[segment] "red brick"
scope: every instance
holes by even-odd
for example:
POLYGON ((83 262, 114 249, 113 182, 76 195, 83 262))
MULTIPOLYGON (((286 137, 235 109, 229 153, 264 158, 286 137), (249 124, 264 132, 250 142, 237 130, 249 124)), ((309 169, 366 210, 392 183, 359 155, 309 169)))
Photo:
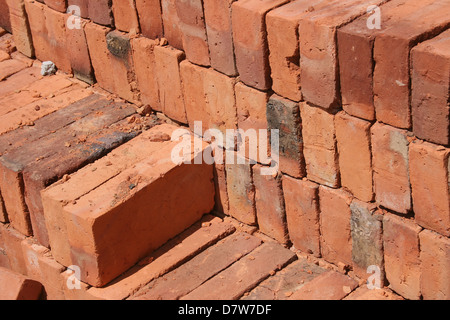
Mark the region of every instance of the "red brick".
POLYGON ((422 229, 412 221, 386 213, 383 220, 383 230, 384 252, 386 277, 390 284, 390 286, 395 292, 408 299, 420 299, 420 266, 421 262, 420 259, 419 234, 422 229))
POLYGON ((76 6, 79 8, 79 12, 77 11, 75 12, 71 11, 76 15, 80 14, 79 15, 79 16, 85 19, 88 19, 89 17, 89 4, 90 0, 68 0, 68 7, 72 6, 76 6))
POLYGON ((297 291, 290 297, 290 300, 341 300, 357 287, 358 283, 353 279, 347 276, 334 271, 329 271, 324 273, 323 273, 311 281, 307 283, 297 291))
POLYGON ((352 265, 352 247, 351 228, 350 224, 351 214, 350 206, 352 199, 352 195, 341 189, 333 189, 322 186, 319 188, 320 210, 321 253, 322 257, 328 261, 337 264, 340 262, 350 266, 352 265))
POLYGON ((55 10, 60 12, 65 13, 67 8, 67 0, 44 0, 45 4, 49 7, 55 10))
POLYGON ((12 75, 26 68, 27 66, 26 64, 18 60, 12 59, 11 59, 0 62, 0 81, 2 81, 12 75))
POLYGON ((112 27, 114 24, 112 9, 112 0, 97 0, 95 1, 89 1, 89 5, 88 9, 89 17, 94 23, 106 26, 112 27))
POLYGON ((162 111, 170 118, 183 123, 187 123, 184 99, 181 84, 180 68, 179 65, 184 58, 184 53, 174 48, 157 46, 154 49, 156 65, 156 76, 159 88, 159 93, 162 111))
POLYGON ((205 21, 208 39, 211 66, 216 70, 230 76, 237 76, 237 70, 234 57, 234 49, 231 20, 231 5, 236 0, 203 0, 204 7, 205 21))
POLYGON ((354 300, 369 301, 374 300, 378 301, 385 300, 404 300, 402 297, 394 293, 390 290, 385 288, 379 289, 368 289, 367 286, 361 286, 347 296, 342 300, 354 300))
MULTIPOLYGON (((74 28, 70 30, 66 19, 66 29, 67 43, 71 43, 67 47, 69 57, 71 62, 71 66, 75 77, 87 83, 92 84, 95 82, 94 73, 91 62, 84 28, 87 22, 80 19, 81 29, 74 28)), ((66 18, 69 19, 70 15, 67 15, 66 18)))
POLYGON ((252 173, 252 165, 247 161, 243 164, 237 164, 236 157, 233 164, 227 163, 225 164, 227 184, 227 190, 229 202, 229 214, 236 219, 249 225, 256 225, 255 198, 255 188, 253 184, 252 173))
POLYGON ((372 140, 373 168, 374 189, 377 203, 384 207, 400 213, 406 214, 412 209, 411 196, 411 191, 409 177, 408 149, 409 147, 408 134, 406 131, 394 128, 390 126, 377 123, 371 128, 372 140))
POLYGON ((132 300, 176 300, 187 294, 191 291, 199 287, 201 284, 236 262, 239 258, 246 255, 259 246, 262 241, 258 238, 242 232, 239 232, 224 239, 199 254, 186 263, 166 275, 151 282, 131 297, 132 300))
POLYGON ((11 268, 7 252, 4 240, 3 233, 7 232, 6 229, 7 225, 2 223, 0 223, 0 267, 11 269, 11 268))
POLYGON ((204 66, 210 66, 208 43, 206 32, 205 21, 203 10, 203 0, 175 0, 177 14, 180 20, 180 27, 182 34, 183 47, 186 54, 186 58, 193 63, 204 66))
POLYGON ((428 230, 424 230, 419 234, 421 251, 420 255, 421 263, 421 291, 424 300, 448 300, 450 297, 450 239, 428 230))
POLYGON ((335 118, 336 134, 339 156, 339 162, 342 186, 352 192, 355 197, 364 201, 369 201, 373 200, 372 181, 371 141, 370 132, 371 123, 348 115, 342 112, 337 114, 335 118))
POLYGON ((449 158, 450 150, 446 148, 417 140, 410 144, 409 155, 409 169, 411 182, 413 205, 416 222, 423 227, 433 230, 446 236, 450 236, 450 201, 448 176, 449 172, 449 158))
POLYGON ((132 268, 122 275, 112 283, 102 288, 97 288, 93 287, 88 290, 89 294, 98 299, 113 300, 123 300, 151 281, 168 273, 200 253, 220 240, 228 236, 235 231, 235 228, 230 224, 224 222, 219 218, 207 215, 188 229, 165 244, 151 255, 153 259, 151 263, 146 265, 137 265, 132 268), (208 226, 201 225, 206 222, 208 226))
POLYGON ((8 7, 7 0, 0 0, 0 6, 2 9, 0 12, 0 28, 2 28, 11 31, 10 12, 10 11, 8 7))
POLYGON ((161 12, 161 5, 159 0, 136 0, 136 8, 138 13, 141 31, 143 36, 153 39, 161 38, 163 35, 163 28, 161 12))
POLYGON ((241 81, 247 85, 262 90, 266 90, 271 87, 270 68, 268 54, 268 47, 265 26, 265 19, 267 12, 287 2, 286 0, 245 0, 241 1, 237 1, 232 4, 232 26, 235 49, 236 64, 239 72, 241 81))
POLYGON ((164 29, 164 36, 168 41, 169 45, 179 50, 183 50, 182 29, 181 31, 180 22, 181 22, 177 12, 176 5, 176 0, 161 0, 162 18, 164 29))
POLYGON ((335 119, 334 115, 322 109, 305 102, 300 104, 300 110, 302 122, 302 134, 304 145, 303 151, 305 160, 307 175, 308 179, 327 186, 335 188, 340 187, 340 177, 336 138, 335 119))
POLYGON ((375 110, 373 94, 373 68, 374 64, 373 55, 373 51, 375 39, 381 32, 400 22, 413 13, 430 4, 433 0, 426 1, 418 0, 408 1, 394 0, 386 3, 381 7, 382 14, 380 16, 381 29, 371 29, 367 27, 369 17, 374 14, 373 12, 362 16, 345 26, 339 29, 337 33, 338 41, 339 65, 343 109, 350 114, 370 121, 375 120, 375 110))
POLYGON ((391 28, 385 30, 375 39, 374 52, 375 67, 374 72, 374 85, 375 105, 377 120, 401 128, 411 128, 410 93, 410 51, 414 45, 438 34, 444 30, 449 26, 448 17, 448 4, 444 1, 436 1, 408 16, 404 23, 400 23, 391 28))
POLYGON ((0 300, 39 300, 42 290, 42 286, 41 284, 26 277, 17 273, 11 271, 7 269, 0 267, 0 300))
POLYGON ((214 173, 215 195, 215 210, 222 213, 229 215, 229 203, 227 191, 227 187, 226 174, 225 165, 216 163, 214 165, 214 173))
MULTIPOLYGON (((172 150, 179 143, 168 140, 161 141, 161 135, 170 137, 176 127, 168 125, 157 129, 155 138, 157 153, 153 150, 152 156, 134 164, 134 166, 124 170, 98 187, 83 195, 74 202, 68 204, 58 214, 62 215, 66 221, 67 234, 70 246, 72 264, 81 267, 81 281, 97 287, 103 286, 131 267, 141 259, 194 223, 213 208, 214 192, 212 166, 204 164, 200 165, 176 164, 171 161, 172 150), (189 187, 182 183, 181 176, 184 181, 189 181, 189 187), (130 213, 133 217, 133 223, 130 224, 130 213), (180 214, 180 207, 184 207, 183 214, 180 214), (164 212, 164 217, 156 213, 164 212), (150 163, 159 163, 151 167, 150 163)), ((94 173, 91 179, 96 178, 94 173)))
POLYGON ((6 2, 9 7, 9 13, 11 25, 11 30, 14 38, 14 42, 18 50, 28 57, 34 57, 34 49, 32 41, 30 27, 26 13, 25 9, 24 0, 6 0, 6 2))
POLYGON ((126 32, 135 33, 133 34, 139 33, 140 29, 139 24, 136 8, 135 0, 113 0, 112 10, 113 10, 114 19, 116 28, 121 31, 126 32))
POLYGON ((336 37, 337 29, 365 13, 367 9, 370 5, 377 5, 385 1, 382 0, 375 1, 362 0, 348 0, 344 1, 334 1, 321 10, 312 12, 300 21, 299 28, 300 50, 301 83, 303 96, 305 100, 323 108, 332 109, 338 107, 340 102, 339 85, 339 73, 336 37))
POLYGON ((279 164, 280 171, 293 177, 300 178, 304 177, 306 174, 305 163, 303 153, 302 124, 300 114, 299 104, 274 94, 270 98, 267 104, 267 121, 269 130, 279 130, 279 157, 280 155, 279 164))
POLYGON ((30 31, 30 35, 32 35, 32 44, 34 48, 34 52, 37 59, 43 61, 47 60, 44 58, 50 55, 50 49, 46 37, 47 32, 45 19, 44 10, 45 5, 35 1, 29 0, 24 0, 24 3, 29 24, 30 31))
POLYGON ((278 270, 296 259, 295 254, 289 250, 276 243, 265 243, 257 248, 234 264, 206 282, 202 285, 181 299, 182 300, 234 300, 240 298, 244 293, 269 276, 271 272, 278 270))
POLYGON ((11 226, 7 226, 2 229, 2 234, 3 238, 4 246, 9 262, 10 269, 16 272, 20 273, 24 275, 27 274, 26 262, 23 255, 22 250, 21 243, 26 237, 11 226))
POLYGON ((156 66, 154 50, 155 46, 159 43, 157 40, 153 40, 142 37, 131 39, 131 43, 133 52, 134 69, 136 74, 137 86, 140 93, 140 100, 144 104, 150 105, 153 110, 162 111, 159 96, 159 89, 156 77, 156 66))
POLYGON ((273 176, 263 175, 262 166, 257 164, 253 166, 253 178, 255 189, 255 202, 258 225, 261 232, 283 244, 287 244, 289 240, 287 229, 285 205, 283 197, 281 175, 273 176))
POLYGON ((319 186, 312 182, 305 180, 298 180, 287 176, 283 176, 283 189, 286 211, 287 224, 289 232, 289 237, 296 249, 312 254, 317 257, 320 257, 320 233, 319 216, 320 212, 319 203, 319 186))
POLYGON ((437 37, 424 42, 412 49, 411 54, 411 75, 412 81, 411 98, 413 131, 415 136, 433 143, 448 145, 450 144, 450 109, 448 103, 450 99, 450 81, 448 75, 450 72, 450 54, 448 49, 450 45, 450 31, 446 31, 437 37))

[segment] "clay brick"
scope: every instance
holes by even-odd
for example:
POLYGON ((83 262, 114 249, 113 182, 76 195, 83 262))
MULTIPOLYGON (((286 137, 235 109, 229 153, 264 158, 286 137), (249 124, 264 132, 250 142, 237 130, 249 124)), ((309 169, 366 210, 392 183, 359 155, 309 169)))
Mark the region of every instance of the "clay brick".
POLYGON ((114 25, 114 20, 112 10, 112 0, 97 0, 95 1, 89 1, 89 5, 88 9, 89 17, 94 23, 99 24, 104 26, 113 27, 114 25))
POLYGON ((342 189, 333 189, 323 186, 319 186, 320 212, 320 223, 321 245, 321 255, 325 260, 336 264, 341 263, 350 266, 352 265, 352 242, 350 221, 351 215, 350 205, 352 201, 352 195, 342 189))
POLYGON ((289 240, 287 229, 285 205, 283 197, 281 175, 273 176, 263 175, 262 166, 257 164, 253 166, 253 178, 255 189, 255 202, 258 225, 261 232, 283 244, 287 244, 289 240))
POLYGON ((44 0, 45 4, 49 7, 55 10, 60 12, 65 13, 67 8, 67 0, 44 0))
POLYGON ((161 38, 163 35, 163 28, 161 12, 161 5, 159 0, 136 0, 136 8, 138 13, 141 31, 143 36, 153 39, 161 38))
POLYGON ((280 157, 279 163, 280 171, 296 178, 301 178, 306 175, 305 164, 303 154, 302 123, 301 124, 299 104, 274 94, 270 98, 267 104, 266 115, 267 113, 268 130, 279 130, 279 145, 280 149, 279 153, 280 157))
POLYGON ((156 64, 155 60, 154 49, 158 42, 157 40, 148 39, 144 37, 140 37, 131 40, 131 42, 133 53, 134 69, 136 74, 137 86, 140 93, 140 99, 142 103, 150 105, 153 110, 162 111, 159 96, 159 90, 156 78, 156 64))
POLYGON ((404 300, 402 297, 392 292, 391 290, 383 288, 382 289, 374 290, 368 289, 367 286, 361 286, 347 296, 342 300, 350 300, 369 301, 373 300, 377 301, 386 300, 404 300))
POLYGON ((0 81, 2 81, 12 75, 26 68, 27 66, 26 64, 18 60, 12 59, 11 59, 0 62, 0 81))
POLYGON ((46 37, 47 32, 44 11, 45 5, 35 1, 28 0, 24 0, 24 4, 26 11, 26 15, 28 16, 28 20, 32 42, 34 49, 34 53, 37 59, 42 61, 46 61, 45 57, 49 57, 50 53, 50 49, 46 37))
POLYGON ((42 286, 41 284, 26 277, 22 275, 0 267, 0 300, 39 300, 42 290, 42 286))
POLYGON ((289 250, 276 243, 264 243, 233 265, 221 272, 187 295, 181 298, 181 300, 234 300, 239 298, 246 292, 264 279, 268 277, 271 272, 282 268, 296 259, 295 254, 289 250))
POLYGON ((237 70, 234 57, 234 47, 232 30, 231 5, 236 0, 203 0, 204 7, 205 21, 208 39, 211 66, 216 70, 229 76, 237 76, 237 70))
MULTIPOLYGON (((71 43, 67 47, 71 63, 72 70, 75 77, 87 83, 92 84, 95 82, 94 70, 93 70, 91 62, 84 27, 88 23, 84 20, 80 20, 81 25, 81 29, 74 28, 70 29, 66 20, 66 29, 67 43, 71 43)), ((67 15, 67 19, 69 19, 70 15, 67 15)))
POLYGON ((373 57, 374 43, 377 36, 385 30, 403 21, 412 14, 433 2, 433 0, 415 0, 409 1, 393 0, 385 3, 381 8, 381 13, 380 17, 381 29, 369 28, 368 25, 369 19, 374 13, 372 12, 362 16, 339 29, 337 33, 341 90, 343 108, 348 114, 371 121, 375 120, 375 110, 373 92, 373 77, 374 61, 373 57))
POLYGON ((300 110, 302 122, 302 135, 304 143, 303 153, 305 158, 306 170, 308 179, 327 186, 335 188, 340 187, 340 177, 338 155, 337 150, 336 133, 334 115, 322 109, 305 102, 300 104, 300 110))
POLYGON ((449 73, 450 75, 450 54, 448 48, 450 45, 450 31, 446 31, 437 37, 424 42, 412 49, 411 54, 411 76, 412 80, 411 99, 413 130, 415 136, 428 141, 439 144, 446 145, 450 145, 450 108, 448 104, 450 100, 449 90, 450 86, 449 73))
POLYGON ((135 294, 131 299, 136 300, 176 300, 187 294, 200 286, 201 284, 221 271, 227 268, 241 257, 248 254, 262 243, 260 239, 242 232, 239 232, 228 237, 207 249, 186 263, 166 275, 151 282, 135 294))
POLYGON ((428 230, 424 230, 419 234, 421 251, 420 255, 421 263, 421 291, 424 300, 448 300, 450 296, 450 239, 428 230))
POLYGON ((323 273, 311 281, 307 283, 292 295, 288 300, 341 300, 357 287, 358 283, 353 279, 347 276, 334 271, 330 271, 323 273))
POLYGON ((208 215, 205 215, 202 219, 182 233, 169 241, 156 251, 149 258, 153 261, 149 264, 139 264, 133 267, 110 284, 102 288, 97 288, 93 287, 88 290, 89 294, 98 299, 113 300, 122 300, 127 298, 139 289, 153 280, 166 274, 197 255, 207 248, 233 233, 235 229, 231 224, 225 223, 219 218, 208 215), (203 223, 209 224, 205 227, 203 223))
POLYGON ((411 128, 410 91, 411 80, 410 77, 410 50, 418 43, 434 36, 446 29, 450 24, 448 20, 448 5, 445 1, 435 1, 421 9, 408 16, 408 19, 384 31, 375 39, 374 52, 375 67, 374 72, 374 85, 375 105, 377 120, 401 128, 411 128))
POLYGON ((371 128, 372 142, 374 189, 377 203, 384 207, 400 213, 406 214, 412 209, 411 198, 411 191, 409 177, 409 172, 408 153, 409 147, 408 134, 406 131, 394 128, 390 126, 377 123, 371 128))
POLYGON ((11 58, 9 54, 6 52, 2 50, 0 52, 0 62, 2 62, 11 58))
POLYGON ((216 163, 214 165, 214 173, 215 195, 215 205, 214 209, 219 212, 229 215, 229 203, 227 191, 227 187, 226 174, 225 165, 216 163))
POLYGON ((179 50, 183 50, 182 30, 180 26, 180 18, 178 15, 176 7, 176 0, 161 0, 162 18, 164 29, 164 36, 168 41, 169 45, 179 50))
POLYGON ((7 232, 6 231, 6 224, 0 223, 0 267, 6 268, 7 269, 11 269, 11 268, 7 252, 4 240, 3 233, 7 232))
POLYGON ((187 123, 184 99, 181 84, 180 68, 179 65, 184 58, 184 54, 182 51, 169 47, 156 46, 154 50, 156 65, 156 76, 158 84, 161 107, 164 114, 173 119, 182 123, 187 123))
POLYGON ((383 238, 385 266, 386 272, 386 277, 389 282, 390 286, 395 292, 408 299, 420 300, 420 282, 421 272, 420 268, 421 260, 420 262, 419 234, 422 229, 412 221, 401 218, 390 214, 386 214, 383 219, 383 238))
POLYGON ((320 231, 319 216, 320 212, 319 203, 319 186, 313 182, 294 179, 287 176, 283 176, 282 182, 286 211, 287 225, 289 232, 289 237, 296 249, 312 254, 317 257, 320 257, 320 231))
POLYGON ((20 90, 25 87, 29 85, 37 80, 42 77, 40 74, 40 69, 36 67, 30 67, 32 68, 27 68, 11 76, 3 81, 0 90, 0 96, 4 97, 13 92, 20 90))
POLYGON ((364 201, 369 201, 373 200, 372 181, 371 141, 370 132, 371 123, 348 115, 342 112, 337 114, 335 118, 336 134, 339 156, 339 164, 341 176, 341 182, 342 186, 352 192, 355 197, 364 201))
POLYGON ((178 143, 169 139, 176 127, 168 125, 155 128, 155 148, 151 156, 124 170, 98 187, 83 195, 74 202, 67 204, 60 213, 66 221, 67 234, 69 241, 72 264, 81 267, 81 281, 97 287, 103 286, 127 270, 144 257, 194 223, 213 208, 214 195, 212 166, 204 164, 198 165, 176 164, 171 160, 172 150, 178 143), (179 210, 180 206, 184 208, 182 216, 179 210), (181 181, 189 181, 189 188, 185 183, 181 181), (159 212, 164 212, 164 216, 160 216, 159 212))
MULTIPOLYGON (((6 0, 7 6, 9 9, 9 14, 11 25, 11 31, 13 35, 15 44, 18 50, 28 57, 34 57, 34 49, 32 41, 30 27, 25 9, 24 0, 6 0)), ((5 2, 5 0, 2 1, 5 2)))
POLYGON ((133 34, 139 33, 140 29, 139 24, 136 8, 135 0, 112 0, 112 9, 114 17, 115 25, 118 30, 125 32, 129 32, 133 34))
POLYGON ((11 31, 10 11, 7 2, 7 0, 0 0, 0 6, 2 9, 0 12, 0 28, 7 29, 5 30, 11 31))
POLYGON ((271 77, 273 82, 272 89, 278 94, 294 101, 298 101, 302 100, 300 77, 300 59, 298 29, 300 19, 305 16, 312 10, 318 10, 322 8, 326 2, 322 3, 312 3, 306 0, 299 0, 288 3, 269 12, 266 17, 268 46, 270 54, 269 57, 271 72, 271 77))
POLYGON ((265 19, 267 12, 287 2, 286 0, 244 0, 242 1, 237 1, 232 4, 232 26, 235 51, 236 65, 242 82, 249 86, 262 90, 270 89, 271 85, 270 70, 268 54, 268 47, 266 35, 265 19))
POLYGON ((183 49, 184 49, 187 59, 193 63, 204 66, 210 66, 208 43, 206 32, 205 21, 203 10, 203 0, 176 0, 175 3, 178 16, 180 20, 180 27, 182 34, 183 49))
POLYGON ((89 8, 90 0, 68 0, 68 10, 70 6, 77 6, 79 9, 79 13, 78 11, 74 12, 72 10, 72 13, 78 15, 78 13, 81 18, 88 19, 89 17, 89 8))
POLYGON ((21 242, 26 238, 23 234, 19 232, 9 225, 9 226, 3 228, 2 233, 3 240, 4 244, 4 248, 9 262, 9 266, 11 270, 21 274, 27 274, 27 270, 26 263, 24 256, 22 252, 21 242))
POLYGON ((418 140, 410 144, 409 155, 409 169, 411 182, 413 205, 416 223, 424 227, 433 230, 446 236, 450 236, 450 209, 449 205, 450 201, 448 176, 450 168, 449 159, 450 150, 439 146, 418 140))
POLYGON ((225 165, 227 184, 227 190, 229 202, 229 214, 236 219, 249 225, 256 225, 255 190, 252 175, 252 165, 247 161, 243 164, 238 164, 236 160, 233 164, 227 163, 225 165))
POLYGON ((346 1, 334 1, 319 11, 314 11, 301 20, 299 24, 300 54, 301 78, 302 92, 305 100, 323 108, 332 109, 339 107, 340 102, 339 85, 339 67, 337 53, 336 33, 338 28, 364 14, 370 5, 379 5, 383 0, 374 1, 360 0, 348 0, 346 1))
POLYGON ((367 279, 370 275, 367 269, 371 266, 375 266, 379 268, 381 285, 383 285, 385 277, 384 270, 383 233, 383 227, 382 222, 383 216, 377 210, 375 204, 366 203, 355 199, 350 205, 351 213, 351 221, 350 219, 352 242, 352 251, 353 269, 356 275, 363 279, 367 279))

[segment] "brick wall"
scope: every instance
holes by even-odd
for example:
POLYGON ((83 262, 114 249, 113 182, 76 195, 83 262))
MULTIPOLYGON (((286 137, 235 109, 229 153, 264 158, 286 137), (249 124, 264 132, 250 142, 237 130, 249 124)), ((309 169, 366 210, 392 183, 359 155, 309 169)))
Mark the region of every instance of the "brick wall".
MULTIPOLYGON (((349 270, 362 279, 369 278, 368 267, 376 265, 381 272, 384 283, 407 299, 450 299, 450 95, 450 8, 447 0, 347 0, 343 1, 277 0, 95 0, 43 1, 21 0, 0 7, 0 24, 7 30, 10 13, 13 34, 19 51, 43 61, 52 59, 59 69, 87 82, 97 82, 102 88, 136 104, 148 105, 193 130, 194 121, 202 121, 205 128, 232 129, 281 129, 280 172, 275 176, 261 178, 260 169, 268 163, 249 161, 240 165, 216 165, 216 209, 258 228, 274 239, 349 270), (367 7, 379 4, 381 29, 368 28, 377 11, 367 13, 367 7), (82 18, 76 18, 65 13, 68 5, 79 5, 82 18)), ((5 245, 13 245, 11 229, 2 231, 5 245)))

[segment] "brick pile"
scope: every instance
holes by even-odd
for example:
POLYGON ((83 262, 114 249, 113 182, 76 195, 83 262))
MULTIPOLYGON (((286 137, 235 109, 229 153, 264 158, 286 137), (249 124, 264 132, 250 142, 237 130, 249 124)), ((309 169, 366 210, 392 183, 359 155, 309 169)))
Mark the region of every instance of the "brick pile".
MULTIPOLYGON (((18 50, 25 56, 54 62, 60 70, 88 83, 93 83, 129 102, 144 105, 193 130, 195 121, 202 121, 204 129, 280 129, 280 170, 276 176, 262 177, 260 171, 268 164, 260 159, 249 159, 243 164, 216 164, 213 176, 216 190, 215 209, 259 230, 279 242, 331 263, 362 281, 371 277, 370 267, 376 266, 381 273, 382 284, 408 299, 450 299, 450 95, 450 7, 447 0, 344 0, 311 1, 301 0, 197 0, 134 0, 60 1, 7 0, 8 6, 1 6, 0 25, 11 31, 18 50), (370 28, 368 22, 377 11, 367 12, 371 5, 379 5, 381 28, 370 28), (66 12, 69 5, 78 5, 81 19, 66 12), (74 18, 80 27, 73 27, 74 18)), ((32 194, 18 195, 25 184, 39 185, 41 189, 56 181, 58 176, 35 178, 34 153, 22 158, 8 152, 2 163, 0 218, 4 224, 10 216, 12 229, 3 227, 3 243, 19 248, 24 236, 35 235, 43 248, 50 244, 33 230, 40 220, 32 194), (6 175, 15 176, 16 185, 3 189, 2 182, 6 175), (20 169, 7 166, 7 157, 20 162, 20 169), (26 208, 30 219, 22 214, 26 208)), ((0 70, 6 72, 1 89, 11 91, 1 99, 7 101, 17 88, 6 89, 9 74, 26 79, 37 75, 21 72, 23 58, 0 61, 0 70)), ((85 246, 88 261, 95 256, 96 234, 91 239, 68 238, 74 248, 85 246)), ((65 205, 66 211, 79 216, 81 225, 90 232, 89 219, 83 220, 82 203, 65 205)), ((101 280, 93 272, 89 285, 103 285, 114 277, 114 271, 101 280)), ((315 297, 314 289, 307 288, 292 297, 315 297)), ((76 89, 60 80, 60 95, 76 89)), ((4 141, 13 123, 2 121, 4 141)), ((221 294, 213 277, 210 286, 221 294)), ((8 264, 21 263, 9 256, 8 264)), ((85 201, 96 195, 87 193, 85 201)), ((190 293, 194 299, 201 291, 190 293)))

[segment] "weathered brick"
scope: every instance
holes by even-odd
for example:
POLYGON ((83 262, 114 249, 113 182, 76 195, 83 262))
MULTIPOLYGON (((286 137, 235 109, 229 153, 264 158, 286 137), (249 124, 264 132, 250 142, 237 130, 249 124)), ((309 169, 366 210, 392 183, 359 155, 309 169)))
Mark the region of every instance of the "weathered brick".
POLYGON ((296 259, 295 254, 289 250, 276 243, 264 243, 233 265, 221 272, 187 295, 181 298, 181 300, 232 300, 240 298, 246 292, 267 277, 270 273, 283 267, 296 259))
POLYGON ((39 300, 42 290, 42 286, 41 284, 13 271, 0 267, 0 300, 39 300))
POLYGON ((89 17, 94 23, 110 27, 114 27, 114 20, 112 10, 112 0, 97 0, 95 1, 89 1, 89 5, 88 9, 89 17))
POLYGON ((161 0, 162 18, 164 29, 164 36, 168 41, 169 45, 179 50, 183 50, 182 31, 180 25, 180 18, 178 15, 176 7, 176 0, 161 0))
POLYGON ((203 0, 204 7, 205 21, 208 39, 208 43, 209 49, 211 66, 216 70, 230 76, 237 76, 237 70, 234 57, 234 47, 232 31, 231 6, 235 0, 203 0))
POLYGON ((183 47, 186 55, 186 59, 196 64, 204 66, 209 66, 210 64, 208 42, 206 33, 205 20, 203 10, 203 0, 175 0, 177 14, 180 20, 180 27, 182 34, 183 47))
POLYGON ((375 265, 380 271, 380 276, 381 286, 384 283, 385 275, 383 244, 383 229, 382 222, 383 216, 377 210, 375 205, 363 202, 355 199, 350 205, 351 213, 351 221, 350 219, 352 242, 352 250, 353 270, 358 277, 365 279, 369 278, 368 268, 375 265))
MULTIPOLYGON (((73 14, 78 15, 83 18, 86 19, 90 18, 89 17, 89 4, 90 0, 68 0, 68 8, 70 8, 72 6, 77 6, 77 11, 72 11, 73 14), (79 7, 79 12, 78 10, 79 7)), ((74 7, 73 7, 71 8, 76 8, 74 7)))
POLYGON ((180 68, 179 65, 184 58, 184 54, 182 51, 169 47, 156 46, 154 50, 156 65, 156 76, 158 84, 161 107, 164 114, 173 119, 182 123, 187 123, 185 106, 181 84, 180 68))
POLYGON ((144 36, 153 39, 161 38, 163 35, 163 28, 161 12, 161 5, 159 0, 136 0, 136 8, 138 13, 141 31, 144 36))
POLYGON ((232 3, 232 27, 235 50, 236 64, 240 77, 241 81, 250 86, 262 90, 266 90, 271 87, 270 68, 269 64, 267 39, 266 35, 265 18, 268 11, 287 2, 286 0, 245 0, 232 3))
POLYGON ((15 44, 18 50, 28 57, 34 57, 34 49, 32 40, 31 36, 31 32, 29 23, 25 9, 24 0, 6 0, 5 6, 9 8, 9 14, 11 25, 11 31, 13 35, 15 44))
POLYGON ((3 232, 5 234, 7 225, 3 223, 0 223, 0 267, 6 268, 7 269, 11 269, 11 268, 7 252, 4 240, 3 232))
POLYGON ((139 33, 140 30, 138 17, 136 9, 136 5, 135 0, 112 0, 112 10, 113 12, 115 25, 118 30, 125 32, 129 32, 134 34, 139 33))
POLYGON ((420 299, 420 266, 421 262, 420 259, 419 234, 422 229, 412 221, 390 214, 386 214, 383 219, 383 240, 386 277, 389 282, 390 286, 395 292, 408 299, 420 299))
POLYGON ((287 229, 285 205, 283 197, 281 175, 274 176, 264 175, 262 169, 264 167, 258 164, 253 166, 253 178, 255 189, 255 200, 256 212, 259 229, 261 232, 269 236, 283 244, 287 244, 289 240, 287 229))
POLYGON ((49 7, 55 10, 60 12, 65 13, 67 8, 67 0, 44 0, 44 3, 49 7))
POLYGON ((0 96, 4 97, 29 85, 37 80, 42 77, 40 74, 40 69, 36 67, 30 67, 32 68, 27 68, 17 73, 2 81, 2 85, 0 89, 0 96))
POLYGON ((323 186, 319 186, 320 212, 321 256, 327 261, 337 264, 342 263, 351 267, 352 263, 352 242, 350 221, 351 215, 350 205, 352 201, 352 195, 342 189, 333 189, 323 186))
POLYGON ((361 286, 344 298, 343 300, 354 300, 367 301, 374 300, 378 301, 387 300, 404 300, 402 297, 394 293, 390 290, 385 288, 379 289, 370 289, 365 286, 361 286))
POLYGON ((19 232, 9 225, 2 228, 3 243, 6 254, 9 261, 9 267, 11 270, 24 275, 28 273, 27 272, 26 263, 22 251, 21 242, 26 238, 23 234, 19 232))
POLYGON ((215 205, 214 209, 219 212, 229 215, 229 202, 228 198, 227 189, 226 172, 224 163, 220 164, 216 163, 214 165, 214 173, 215 195, 215 205))
POLYGON ((446 31, 437 37, 424 42, 412 49, 411 54, 411 76, 412 80, 411 99, 413 131, 416 136, 427 141, 439 144, 446 145, 450 145, 450 108, 448 102, 450 99, 450 82, 449 78, 450 70, 450 54, 448 48, 450 45, 450 31, 446 31))
POLYGON ((375 105, 377 120, 401 128, 411 128, 410 93, 410 51, 414 45, 438 34, 447 28, 450 24, 448 20, 448 4, 444 1, 435 1, 410 15, 404 21, 384 31, 375 39, 374 52, 375 67, 374 72, 374 87, 375 105))
POLYGON ((18 60, 12 59, 11 59, 0 62, 0 81, 2 81, 12 75, 26 68, 27 66, 26 64, 18 60))
POLYGON ((7 29, 5 30, 11 31, 10 11, 9 6, 8 8, 7 0, 0 0, 0 8, 1 6, 2 10, 0 10, 0 28, 7 29))
POLYGON ((287 225, 289 232, 289 237, 296 249, 312 254, 317 257, 320 257, 320 231, 319 216, 320 212, 319 203, 319 186, 313 182, 294 179, 287 176, 283 176, 282 184, 286 210, 287 225))
POLYGON ((373 169, 374 190, 377 203, 387 208, 397 212, 406 214, 412 209, 411 198, 411 191, 409 177, 408 149, 409 147, 408 133, 406 131, 394 128, 390 126, 377 123, 371 128, 372 139, 373 169))
POLYGON ((449 158, 450 150, 446 148, 418 140, 410 144, 409 151, 409 170, 411 182, 413 205, 416 223, 424 227, 433 230, 446 236, 450 236, 450 202, 449 183, 448 176, 450 168, 449 158))
POLYGON ((302 122, 302 135, 304 143, 304 147, 303 151, 305 159, 306 170, 308 179, 327 186, 335 188, 340 187, 340 175, 339 168, 334 115, 320 108, 311 105, 305 102, 300 104, 300 110, 302 122))
POLYGON ((335 118, 336 134, 339 156, 339 163, 341 178, 341 183, 343 187, 348 189, 356 197, 364 201, 371 201, 373 198, 373 192, 372 187, 373 181, 372 176, 371 143, 370 131, 371 123, 346 114, 342 112, 337 114, 335 118))
POLYGON ((268 127, 269 130, 279 130, 279 145, 280 149, 279 153, 280 157, 279 163, 280 171, 294 177, 299 178, 304 177, 306 173, 303 152, 302 125, 300 114, 299 104, 274 94, 269 99, 266 110, 268 127))
POLYGON ((424 230, 419 235, 420 241, 421 277, 421 291, 424 300, 448 300, 450 296, 450 239, 428 230, 424 230))

